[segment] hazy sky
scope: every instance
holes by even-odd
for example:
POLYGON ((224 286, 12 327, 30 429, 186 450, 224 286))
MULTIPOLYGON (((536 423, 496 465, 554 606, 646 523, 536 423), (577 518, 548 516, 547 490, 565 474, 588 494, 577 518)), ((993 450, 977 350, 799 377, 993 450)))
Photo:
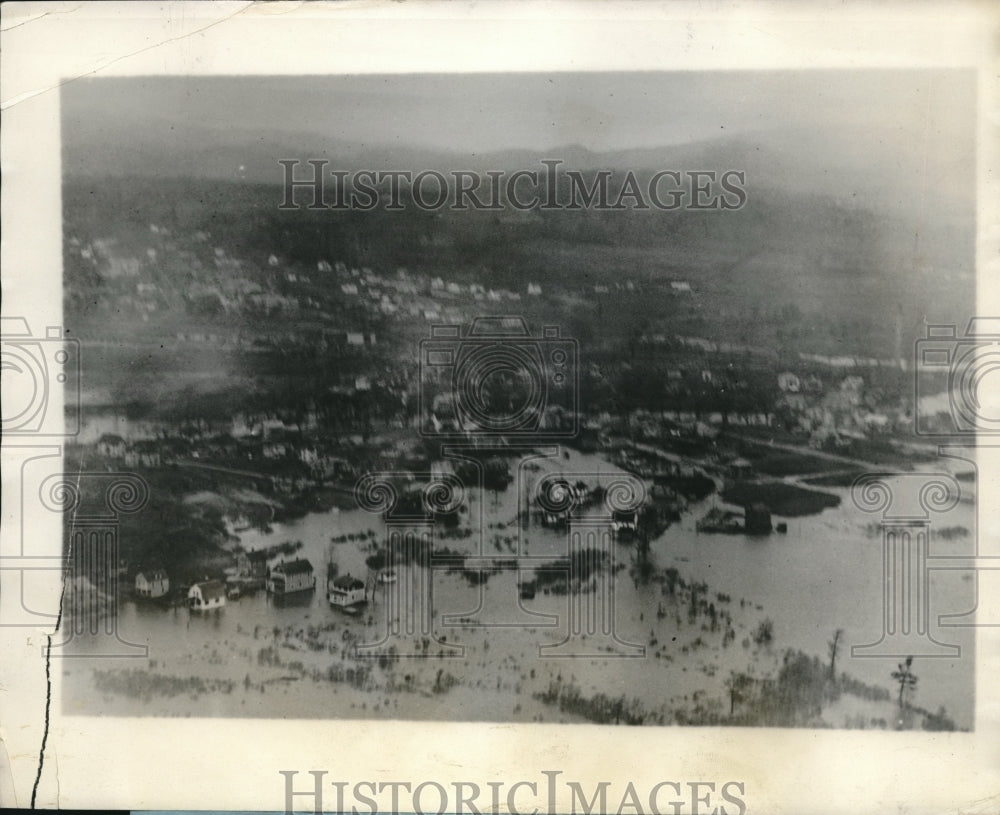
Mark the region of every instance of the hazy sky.
POLYGON ((376 75, 345 77, 242 77, 142 78, 78 80, 63 88, 64 125, 80 118, 144 122, 169 121, 176 125, 231 130, 256 129, 316 134, 357 143, 416 146, 482 152, 514 148, 539 150, 574 143, 596 151, 667 145, 758 130, 789 129, 820 133, 848 129, 921 138, 929 144, 947 145, 968 134, 974 110, 974 86, 969 73, 937 71, 799 71, 793 72, 525 74, 435 75, 376 75))

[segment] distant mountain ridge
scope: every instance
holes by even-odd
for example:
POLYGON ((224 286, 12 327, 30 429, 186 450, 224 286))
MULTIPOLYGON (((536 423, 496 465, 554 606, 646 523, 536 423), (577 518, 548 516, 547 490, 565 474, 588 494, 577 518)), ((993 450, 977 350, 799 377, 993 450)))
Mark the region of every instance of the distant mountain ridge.
MULTIPOLYGON (((778 189, 792 193, 828 196, 841 202, 925 218, 932 209, 935 217, 955 222, 974 218, 973 180, 960 171, 971 145, 957 146, 953 154, 936 153, 924 160, 925 174, 906 173, 906 166, 920 166, 922 145, 900 140, 899 134, 886 133, 874 139, 886 148, 878 154, 852 146, 852 132, 800 133, 768 129, 688 143, 598 152, 576 143, 540 151, 524 148, 490 152, 458 152, 394 143, 390 137, 371 143, 355 143, 306 132, 275 130, 220 129, 149 118, 140 123, 123 116, 116 119, 83 117, 64 122, 63 170, 65 175, 183 177, 281 184, 285 173, 278 160, 326 160, 331 170, 408 170, 415 175, 423 170, 486 172, 525 169, 542 171, 541 159, 562 160, 560 169, 632 171, 641 176, 659 170, 735 170, 745 172, 748 190, 778 189)), ((303 166, 303 177, 311 171, 303 166)))

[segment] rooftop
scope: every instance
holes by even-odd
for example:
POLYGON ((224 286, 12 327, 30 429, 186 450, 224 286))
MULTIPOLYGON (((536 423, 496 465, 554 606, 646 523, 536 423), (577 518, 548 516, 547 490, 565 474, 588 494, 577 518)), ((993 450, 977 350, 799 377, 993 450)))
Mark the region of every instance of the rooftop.
POLYGON ((298 559, 294 561, 282 562, 275 566, 272 571, 282 573, 287 575, 313 572, 313 567, 309 561, 305 559, 298 559))
POLYGON ((225 597, 225 586, 221 581, 215 580, 210 580, 194 584, 191 590, 199 589, 202 599, 206 601, 225 597))

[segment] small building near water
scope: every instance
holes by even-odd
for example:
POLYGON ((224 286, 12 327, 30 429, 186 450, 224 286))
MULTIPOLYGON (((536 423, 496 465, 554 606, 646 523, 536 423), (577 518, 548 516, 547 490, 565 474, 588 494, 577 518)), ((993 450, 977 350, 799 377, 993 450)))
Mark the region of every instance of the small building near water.
POLYGON ((237 558, 237 576, 242 579, 249 580, 259 580, 263 581, 267 575, 267 553, 265 549, 259 550, 251 550, 248 552, 241 552, 237 558))
POLYGON ((729 463, 727 470, 729 477, 735 480, 745 480, 753 477, 753 466, 751 462, 744 458, 738 458, 729 463))
POLYGON ((315 589, 315 579, 313 567, 307 559, 298 559, 293 561, 279 563, 269 570, 266 586, 268 592, 277 595, 282 595, 315 589))
POLYGON ((161 570, 154 570, 137 573, 135 581, 135 589, 137 596, 141 597, 154 599, 162 597, 168 593, 170 586, 169 578, 165 572, 161 570))
POLYGON ((226 594, 225 585, 219 580, 209 580, 192 585, 188 593, 188 605, 191 610, 198 611, 210 610, 223 607, 226 603, 226 594))
POLYGON ((638 528, 637 521, 637 517, 638 513, 634 510, 623 511, 619 510, 613 511, 612 529, 615 534, 625 537, 635 534, 638 528))
POLYGON ((104 434, 99 439, 96 447, 98 455, 108 458, 122 458, 126 455, 127 447, 126 442, 122 437, 115 434, 104 434))
POLYGON ((772 530, 772 522, 770 510, 765 504, 759 503, 750 504, 745 507, 745 532, 750 535, 769 534, 772 530))
POLYGON ((365 583, 357 578, 348 574, 337 577, 328 580, 328 601, 333 606, 346 607, 366 602, 365 583))

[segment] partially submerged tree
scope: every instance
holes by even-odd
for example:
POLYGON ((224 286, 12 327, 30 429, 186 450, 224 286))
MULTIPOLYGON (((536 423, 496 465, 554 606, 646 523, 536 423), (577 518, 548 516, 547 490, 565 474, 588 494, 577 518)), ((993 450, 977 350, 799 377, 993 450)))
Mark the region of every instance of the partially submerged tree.
POLYGON ((918 679, 912 671, 913 656, 908 656, 904 663, 898 664, 896 671, 892 672, 891 676, 899 685, 898 703, 901 711, 908 707, 908 698, 915 691, 918 679))
POLYGON ((734 715, 737 704, 744 702, 748 699, 752 690, 754 683, 753 677, 746 673, 742 672, 732 671, 730 675, 725 681, 725 685, 729 693, 730 699, 730 716, 734 715))
POLYGON ((833 638, 828 644, 829 648, 830 660, 829 677, 832 682, 836 677, 835 668, 835 664, 839 648, 840 640, 843 634, 843 629, 838 628, 835 632, 833 638))

